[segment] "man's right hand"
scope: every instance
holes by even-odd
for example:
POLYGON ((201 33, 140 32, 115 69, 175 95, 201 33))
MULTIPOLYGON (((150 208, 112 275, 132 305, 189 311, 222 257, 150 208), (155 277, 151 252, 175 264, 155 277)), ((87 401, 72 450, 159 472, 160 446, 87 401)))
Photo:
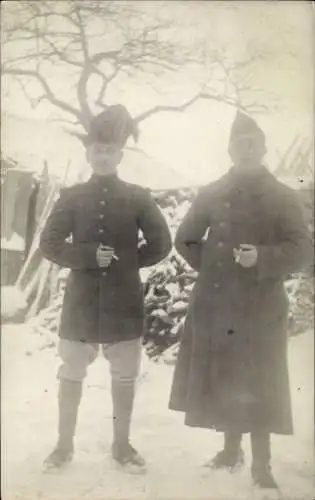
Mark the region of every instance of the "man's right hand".
POLYGON ((112 247, 103 245, 104 244, 100 244, 97 250, 96 255, 97 262, 99 267, 104 268, 105 268, 109 267, 113 259, 114 255, 114 250, 112 247))

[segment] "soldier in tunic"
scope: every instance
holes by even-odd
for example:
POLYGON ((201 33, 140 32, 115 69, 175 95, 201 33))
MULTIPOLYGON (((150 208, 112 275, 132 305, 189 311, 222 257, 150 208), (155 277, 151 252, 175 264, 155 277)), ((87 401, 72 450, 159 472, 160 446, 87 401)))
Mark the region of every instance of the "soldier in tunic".
POLYGON ((71 271, 67 281, 61 316, 59 350, 62 363, 59 370, 59 410, 58 441, 55 448, 45 461, 45 467, 59 467, 72 459, 74 448, 74 439, 78 410, 81 399, 82 385, 87 373, 87 368, 96 359, 100 347, 110 366, 113 410, 113 433, 112 456, 119 464, 145 467, 145 461, 129 442, 129 435, 136 383, 140 368, 144 318, 143 292, 139 272, 140 268, 156 264, 167 256, 171 248, 171 236, 164 217, 148 191, 140 186, 124 182, 118 177, 117 168, 122 158, 124 145, 132 134, 137 139, 137 129, 128 111, 121 104, 109 107, 91 121, 89 133, 85 139, 87 158, 93 171, 91 178, 86 182, 63 190, 47 221, 41 235, 40 247, 44 257, 71 271), (139 246, 140 229, 144 236, 139 246))
POLYGON ((277 484, 271 472, 270 433, 289 435, 293 432, 287 360, 287 336, 288 300, 283 283, 288 275, 302 270, 312 259, 312 242, 295 193, 276 179, 265 167, 263 161, 266 150, 264 134, 253 119, 238 112, 231 131, 229 150, 233 165, 223 177, 201 189, 178 230, 175 241, 176 249, 199 274, 191 296, 173 380, 170 402, 170 409, 185 412, 185 425, 211 429, 224 433, 224 448, 207 464, 216 469, 225 467, 232 471, 243 464, 241 442, 243 433, 250 433, 252 449, 252 479, 259 487, 276 488, 277 484))

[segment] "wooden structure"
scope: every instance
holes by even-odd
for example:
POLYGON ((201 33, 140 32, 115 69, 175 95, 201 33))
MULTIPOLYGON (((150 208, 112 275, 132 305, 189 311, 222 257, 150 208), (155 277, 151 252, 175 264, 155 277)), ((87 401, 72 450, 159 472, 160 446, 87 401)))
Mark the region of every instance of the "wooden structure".
POLYGON ((296 136, 286 151, 274 172, 277 177, 293 178, 302 184, 304 183, 311 182, 314 178, 313 146, 312 140, 307 139, 296 136))
POLYGON ((15 284, 31 249, 37 227, 45 205, 47 201, 47 194, 50 188, 51 182, 48 175, 47 163, 45 165, 41 176, 37 177, 34 171, 25 168, 10 159, 2 158, 1 161, 1 286, 11 286, 15 284))
POLYGON ((27 252, 27 248, 32 236, 31 211, 32 202, 37 187, 33 171, 22 169, 15 165, 4 160, 1 165, 2 169, 1 176, 1 256, 1 285, 13 284, 22 265, 24 259, 27 252))

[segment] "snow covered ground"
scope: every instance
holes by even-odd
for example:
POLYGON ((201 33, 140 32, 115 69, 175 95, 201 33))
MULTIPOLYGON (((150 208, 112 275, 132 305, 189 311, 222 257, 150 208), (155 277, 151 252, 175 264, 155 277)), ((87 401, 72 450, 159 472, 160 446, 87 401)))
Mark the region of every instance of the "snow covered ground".
MULTIPOLYGON (((59 362, 54 349, 37 350, 42 340, 25 325, 13 326, 4 326, 2 332, 2 500, 68 500, 157 499, 226 500, 267 498, 276 496, 259 494, 251 486, 249 474, 250 457, 248 438, 243 441, 247 457, 247 467, 233 476, 225 472, 213 472, 201 467, 204 461, 216 453, 222 443, 222 436, 213 432, 185 427, 182 415, 168 411, 167 406, 173 366, 144 362, 144 373, 139 388, 133 426, 133 442, 148 460, 148 473, 142 476, 124 475, 111 461, 109 453, 111 438, 111 408, 108 373, 106 363, 100 356, 91 367, 81 408, 76 441, 77 452, 73 463, 65 470, 57 474, 42 474, 41 463, 54 444, 56 436, 57 405, 55 372, 59 362)), ((311 500, 315 495, 313 476, 314 465, 313 412, 314 363, 313 332, 309 331, 290 340, 290 370, 296 434, 292 437, 273 436, 273 469, 282 491, 282 498, 296 500, 311 500)))

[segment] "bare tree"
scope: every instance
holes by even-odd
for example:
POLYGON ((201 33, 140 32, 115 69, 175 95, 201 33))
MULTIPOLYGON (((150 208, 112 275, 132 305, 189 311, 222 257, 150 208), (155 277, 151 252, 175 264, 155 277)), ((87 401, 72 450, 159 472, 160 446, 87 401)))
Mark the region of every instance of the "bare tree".
POLYGON ((108 105, 107 96, 110 87, 123 79, 127 82, 132 80, 144 82, 159 91, 158 82, 188 67, 202 67, 203 77, 197 91, 182 102, 155 106, 142 112, 135 118, 139 122, 159 112, 184 110, 200 99, 209 99, 223 102, 248 111, 261 111, 267 107, 261 104, 259 96, 250 81, 251 68, 263 55, 256 52, 239 61, 231 61, 222 50, 210 50, 207 44, 192 48, 176 41, 174 23, 165 17, 164 2, 159 2, 159 8, 153 9, 142 8, 139 2, 102 0, 46 1, 33 1, 6 2, 3 12, 2 38, 3 54, 1 67, 3 77, 18 83, 34 108, 46 100, 58 111, 61 120, 71 126, 70 132, 80 137, 80 131, 86 131, 91 117, 97 110, 103 109, 108 105), (63 75, 75 90, 69 93, 57 87, 58 75, 63 75))

